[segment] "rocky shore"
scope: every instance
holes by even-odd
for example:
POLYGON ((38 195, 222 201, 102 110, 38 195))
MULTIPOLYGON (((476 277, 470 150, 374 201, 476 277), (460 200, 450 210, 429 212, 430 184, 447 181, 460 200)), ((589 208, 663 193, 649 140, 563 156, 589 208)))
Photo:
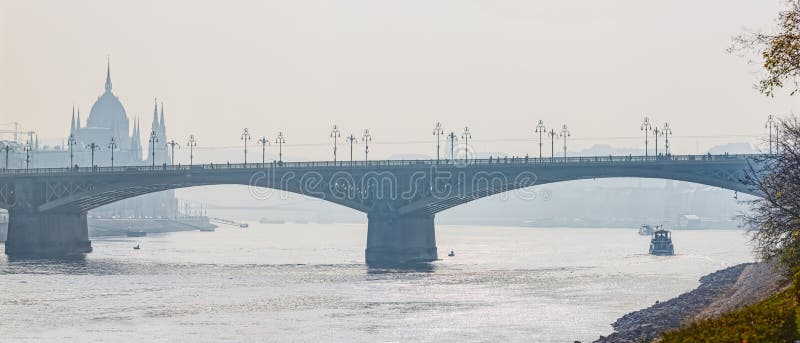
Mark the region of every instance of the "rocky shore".
POLYGON ((607 337, 602 336, 594 342, 649 342, 664 332, 698 320, 706 319, 759 301, 776 292, 784 286, 785 282, 772 265, 763 263, 746 263, 720 270, 700 278, 700 286, 694 290, 667 301, 659 302, 648 308, 626 314, 611 325, 616 331, 607 337))

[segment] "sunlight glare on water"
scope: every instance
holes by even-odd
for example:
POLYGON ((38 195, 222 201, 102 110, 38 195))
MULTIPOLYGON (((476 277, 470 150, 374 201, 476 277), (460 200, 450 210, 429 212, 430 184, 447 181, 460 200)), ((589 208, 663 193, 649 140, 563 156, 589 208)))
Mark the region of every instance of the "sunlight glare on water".
POLYGON ((440 261, 411 269, 375 269, 363 265, 367 226, 343 224, 251 224, 249 228, 220 227, 216 232, 180 232, 137 238, 118 237, 93 240, 94 252, 79 260, 10 260, 0 256, 0 340, 5 341, 277 341, 443 342, 472 341, 555 342, 590 341, 611 332, 610 322, 627 313, 675 296, 696 287, 700 276, 732 265, 753 260, 743 233, 735 230, 674 231, 675 257, 648 256, 648 237, 638 236, 635 229, 558 229, 439 225, 436 232, 440 261), (454 249, 456 257, 446 257, 454 249), (142 250, 131 249, 138 243, 142 250))

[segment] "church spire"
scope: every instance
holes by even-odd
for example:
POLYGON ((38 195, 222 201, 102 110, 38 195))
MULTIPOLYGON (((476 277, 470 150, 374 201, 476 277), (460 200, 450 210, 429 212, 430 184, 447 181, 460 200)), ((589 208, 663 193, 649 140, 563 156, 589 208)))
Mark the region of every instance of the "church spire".
POLYGON ((159 129, 158 112, 158 105, 157 98, 154 98, 154 108, 152 126, 152 131, 158 133, 159 129))
POLYGON ((75 107, 73 104, 72 110, 72 114, 71 125, 70 134, 74 134, 76 130, 76 126, 75 111, 75 107))
POLYGON ((160 129, 165 132, 165 127, 164 110, 164 106, 162 101, 161 105, 160 122, 160 129))
POLYGON ((76 130, 81 128, 81 122, 80 109, 78 106, 78 112, 76 124, 76 130))
POLYGON ((112 84, 110 74, 110 59, 111 58, 107 59, 107 75, 105 83, 105 88, 106 92, 110 92, 112 89, 112 84))

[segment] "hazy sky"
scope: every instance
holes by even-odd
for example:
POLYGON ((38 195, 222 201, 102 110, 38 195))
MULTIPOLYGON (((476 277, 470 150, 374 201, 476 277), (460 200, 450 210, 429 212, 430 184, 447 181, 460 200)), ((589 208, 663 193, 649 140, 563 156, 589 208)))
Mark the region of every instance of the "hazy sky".
POLYGON ((568 124, 572 132, 571 151, 602 143, 628 147, 641 145, 639 124, 646 113, 658 124, 668 120, 674 129, 673 151, 685 154, 723 142, 749 140, 731 135, 763 135, 766 115, 800 110, 800 97, 765 98, 753 89, 759 67, 725 51, 732 37, 747 28, 770 30, 782 0, 626 1, 109 1, 32 1, 0 0, 0 124, 17 120, 44 139, 59 140, 67 134, 72 105, 80 106, 85 121, 92 103, 103 91, 106 57, 110 55, 114 89, 130 116, 139 116, 145 129, 149 128, 154 96, 165 102, 169 137, 184 142, 190 133, 196 134, 199 146, 238 146, 241 129, 247 126, 256 138, 265 135, 272 140, 279 129, 288 137, 287 155, 329 159, 330 125, 338 123, 344 135, 369 128, 373 133, 372 156, 378 158, 400 153, 435 154, 431 132, 435 121, 441 121, 449 132, 470 125, 477 151, 534 154, 533 128, 539 118, 549 127, 568 124))

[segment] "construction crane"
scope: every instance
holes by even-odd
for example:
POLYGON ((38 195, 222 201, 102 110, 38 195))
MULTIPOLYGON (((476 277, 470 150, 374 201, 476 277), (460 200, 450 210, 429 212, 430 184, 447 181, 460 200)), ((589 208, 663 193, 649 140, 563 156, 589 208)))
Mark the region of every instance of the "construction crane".
POLYGON ((19 140, 20 136, 27 136, 29 144, 34 144, 34 136, 36 136, 36 132, 31 130, 26 130, 21 126, 19 122, 12 122, 10 123, 6 123, 0 124, 0 140, 12 141, 25 144, 25 142, 19 140), (12 137, 13 139, 8 138, 12 137))

